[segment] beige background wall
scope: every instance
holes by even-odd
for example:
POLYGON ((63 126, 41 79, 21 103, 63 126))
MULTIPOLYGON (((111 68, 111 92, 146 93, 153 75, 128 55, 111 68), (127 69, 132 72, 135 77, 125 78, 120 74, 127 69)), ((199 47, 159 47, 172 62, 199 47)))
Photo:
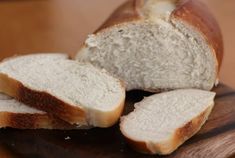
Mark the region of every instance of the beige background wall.
MULTIPOLYGON (((93 32, 109 15, 113 10, 125 0, 0 0, 0 59, 17 53, 50 52, 66 52, 72 54, 76 52, 82 42, 85 38, 87 34, 93 32)), ((235 88, 235 53, 233 52, 235 49, 235 0, 202 0, 207 3, 210 8, 217 18, 221 26, 224 35, 225 47, 225 56, 221 73, 221 80, 225 83, 235 88)))

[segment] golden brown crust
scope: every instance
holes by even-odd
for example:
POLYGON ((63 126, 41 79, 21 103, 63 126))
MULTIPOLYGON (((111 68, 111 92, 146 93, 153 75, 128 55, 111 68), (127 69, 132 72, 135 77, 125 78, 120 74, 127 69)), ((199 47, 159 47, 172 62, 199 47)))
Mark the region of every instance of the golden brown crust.
POLYGON ((100 114, 100 116, 104 116, 99 118, 96 121, 100 123, 101 125, 100 127, 109 127, 113 125, 118 122, 118 121, 117 117, 118 119, 121 115, 123 111, 125 103, 125 98, 124 98, 117 108, 113 111, 105 113, 106 114, 100 114), (102 121, 102 124, 101 123, 102 121))
POLYGON ((142 153, 151 154, 151 152, 148 148, 146 143, 145 142, 137 141, 130 139, 129 138, 125 136, 125 138, 128 144, 136 151, 142 153))
POLYGON ((102 30, 110 27, 116 25, 123 23, 137 20, 141 19, 141 15, 139 13, 138 7, 139 9, 142 6, 143 2, 143 0, 128 0, 128 1, 116 9, 110 17, 106 20, 102 26, 98 28, 95 32, 96 33, 102 30))
POLYGON ((190 121, 182 127, 177 129, 174 134, 173 137, 166 142, 163 142, 163 144, 159 143, 158 145, 157 143, 152 145, 154 149, 154 151, 150 151, 152 150, 148 148, 148 144, 145 142, 135 140, 131 139, 122 132, 129 145, 135 150, 142 153, 149 154, 154 154, 167 155, 172 153, 173 152, 182 144, 187 140, 192 137, 195 133, 199 131, 207 119, 213 107, 213 105, 212 105, 208 107, 208 108, 195 118, 190 121))
POLYGON ((221 66, 223 57, 223 41, 221 31, 219 26, 214 17, 210 12, 206 5, 198 0, 179 0, 177 7, 173 12, 172 15, 171 13, 172 18, 176 18, 182 20, 187 23, 194 27, 202 34, 209 44, 209 45, 214 52, 216 56, 218 63, 218 70, 221 66))
POLYGON ((82 124, 86 123, 86 119, 84 110, 80 109, 82 108, 72 106, 53 96, 46 92, 41 92, 29 89, 22 84, 20 82, 19 85, 18 94, 16 98, 20 101, 26 104, 36 108, 42 110, 60 117, 72 124, 78 123, 78 122, 82 124))
POLYGON ((3 92, 13 97, 16 97, 18 93, 17 94, 17 90, 19 86, 18 82, 12 79, 5 75, 0 73, 0 92, 3 92))
POLYGON ((42 114, 19 113, 1 112, 0 113, 0 128, 11 127, 11 128, 24 129, 65 129, 63 130, 71 129, 75 129, 75 126, 73 126, 66 122, 60 119, 46 113, 42 114))
POLYGON ((210 107, 209 107, 197 117, 192 120, 186 124, 182 127, 180 128, 175 132, 174 141, 173 140, 174 144, 172 146, 172 151, 170 151, 170 153, 174 151, 176 149, 183 143, 188 139, 190 138, 201 129, 202 126, 208 118, 212 110, 213 106, 212 104, 210 107))
POLYGON ((110 113, 109 115, 110 115, 109 119, 106 120, 111 120, 113 121, 110 121, 114 123, 111 125, 113 125, 118 122, 119 119, 117 121, 117 117, 120 118, 121 115, 124 109, 125 103, 125 96, 124 98, 118 107, 115 112, 115 115, 110 113))

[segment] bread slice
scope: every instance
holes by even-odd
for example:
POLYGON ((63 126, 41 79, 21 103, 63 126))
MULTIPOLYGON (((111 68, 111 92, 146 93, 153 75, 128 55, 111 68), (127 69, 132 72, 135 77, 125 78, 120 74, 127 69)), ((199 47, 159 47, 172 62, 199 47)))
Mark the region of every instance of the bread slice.
POLYGON ((159 154, 164 155, 172 153, 175 150, 183 143, 197 132, 198 132, 207 119, 213 108, 214 102, 215 93, 200 90, 192 89, 182 89, 158 94, 151 96, 136 104, 135 105, 135 110, 126 116, 121 119, 120 128, 122 133, 127 139, 130 145, 135 149, 140 152, 152 154, 159 154))
POLYGON ((0 91, 18 99, 19 101, 36 108, 54 115, 72 124, 76 124, 80 126, 108 127, 114 124, 119 118, 123 108, 125 97, 125 89, 119 80, 112 77, 105 72, 98 69, 89 64, 81 63, 64 58, 62 54, 38 54, 36 55, 29 55, 12 58, 4 61, 0 64, 0 91))
POLYGON ((47 113, 28 106, 6 95, 0 93, 0 128, 11 127, 11 128, 24 129, 75 129, 75 126, 73 126, 66 122, 60 119, 48 114, 47 113))
POLYGON ((220 29, 212 14, 208 10, 204 4, 197 0, 130 0, 117 9, 107 21, 93 34, 89 35, 76 57, 78 61, 90 62, 96 66, 105 69, 119 78, 125 81, 127 90, 139 89, 153 92, 168 89, 195 88, 200 89, 209 90, 218 82, 217 78, 223 55, 223 43, 220 29))

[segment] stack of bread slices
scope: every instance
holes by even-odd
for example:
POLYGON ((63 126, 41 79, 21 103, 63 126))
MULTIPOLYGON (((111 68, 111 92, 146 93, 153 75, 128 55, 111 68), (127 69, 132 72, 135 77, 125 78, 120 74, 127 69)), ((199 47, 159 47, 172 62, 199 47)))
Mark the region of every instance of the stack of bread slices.
POLYGON ((223 55, 223 43, 220 29, 217 23, 205 5, 197 0, 129 0, 117 9, 105 23, 93 34, 89 35, 73 61, 66 54, 39 54, 13 57, 5 60, 0 63, 0 117, 0 127, 27 128, 35 129, 39 128, 52 129, 71 129, 99 127, 104 128, 114 125, 121 116, 125 100, 125 92, 138 89, 157 93, 135 104, 135 110, 126 116, 121 117, 120 128, 128 143, 137 151, 150 154, 170 154, 188 139, 198 132, 209 116, 213 108, 215 93, 210 91, 218 82, 218 75, 223 55))
POLYGON ((65 124, 67 126, 64 122, 60 126, 58 118, 68 123, 66 124, 74 125, 74 128, 79 127, 89 128, 90 127, 108 127, 116 123, 120 116, 124 105, 125 95, 125 90, 121 82, 111 76, 104 70, 100 70, 87 63, 80 63, 76 61, 68 59, 68 56, 63 54, 36 54, 10 58, 3 61, 0 65, 0 91, 16 99, 22 103, 15 101, 14 103, 19 105, 15 113, 21 112, 20 113, 23 118, 23 114, 32 114, 27 117, 33 117, 27 121, 19 122, 19 117, 12 114, 15 111, 7 111, 7 117, 5 124, 11 126, 11 124, 17 127, 17 122, 20 128, 54 128, 63 126, 65 124), (31 107, 28 109, 23 103, 31 107))

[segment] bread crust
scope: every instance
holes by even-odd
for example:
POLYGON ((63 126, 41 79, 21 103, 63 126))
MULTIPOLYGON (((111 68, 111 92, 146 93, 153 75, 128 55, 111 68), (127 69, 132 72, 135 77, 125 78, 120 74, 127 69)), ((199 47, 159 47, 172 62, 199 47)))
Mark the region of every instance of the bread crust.
POLYGON ((39 114, 21 113, 2 112, 0 112, 0 128, 4 128, 8 127, 20 129, 61 129, 66 130, 71 129, 75 129, 76 127, 71 125, 68 123, 60 119, 46 113, 39 114))
POLYGON ((205 4, 200 1, 196 0, 179 0, 176 9, 171 13, 171 18, 175 18, 183 21, 187 23, 197 29, 199 33, 201 33, 206 40, 213 51, 215 56, 217 60, 218 67, 217 72, 220 69, 222 62, 224 50, 223 45, 223 40, 221 31, 219 26, 216 20, 212 14, 209 10, 209 9, 205 4))
POLYGON ((172 153, 173 152, 181 145, 187 140, 193 136, 193 135, 199 131, 208 118, 213 108, 214 104, 212 104, 205 110, 200 114, 181 127, 177 129, 171 139, 165 142, 157 143, 152 142, 154 143, 140 141, 131 139, 128 135, 125 135, 125 131, 123 130, 122 129, 122 125, 120 125, 120 128, 129 145, 135 150, 142 153, 147 154, 152 154, 167 155, 172 153), (151 145, 151 150, 150 148, 151 145))
MULTIPOLYGON (((117 123, 118 119, 121 115, 123 111, 125 102, 125 99, 122 99, 122 100, 114 111, 110 111, 105 113, 95 112, 94 111, 93 115, 96 115, 100 117, 95 117, 97 118, 93 120, 93 124, 95 125, 97 124, 101 127, 106 128, 112 126, 116 123, 117 123)), ((125 93, 124 91, 123 93, 125 93)))
POLYGON ((214 104, 211 105, 197 117, 193 119, 182 127, 178 129, 175 133, 174 138, 174 142, 172 150, 168 151, 167 154, 169 154, 175 150, 182 144, 187 140, 197 133, 201 128, 207 120, 214 106, 214 104))
POLYGON ((81 123, 81 125, 85 125, 87 124, 85 118, 85 111, 82 109, 81 108, 72 106, 55 97, 50 94, 46 92, 41 92, 33 90, 24 86, 23 84, 19 83, 19 85, 18 94, 16 98, 21 102, 26 103, 24 104, 29 105, 41 110, 45 111, 49 113, 54 114, 60 117, 60 118, 64 118, 64 120, 72 124, 81 123))
POLYGON ((140 20, 141 18, 141 17, 140 13, 138 9, 143 5, 144 1, 142 0, 128 0, 128 1, 116 9, 106 21, 95 31, 95 34, 105 29, 116 25, 119 24, 132 21, 140 20))

